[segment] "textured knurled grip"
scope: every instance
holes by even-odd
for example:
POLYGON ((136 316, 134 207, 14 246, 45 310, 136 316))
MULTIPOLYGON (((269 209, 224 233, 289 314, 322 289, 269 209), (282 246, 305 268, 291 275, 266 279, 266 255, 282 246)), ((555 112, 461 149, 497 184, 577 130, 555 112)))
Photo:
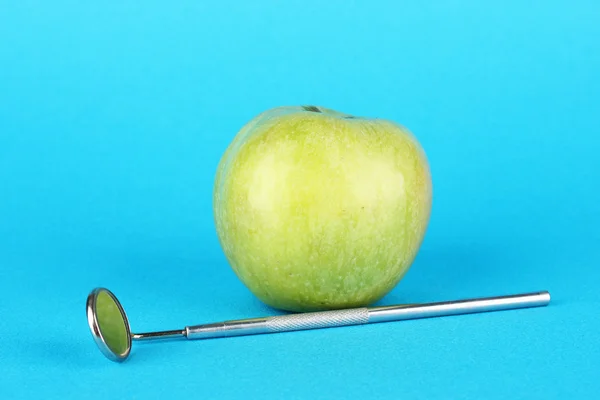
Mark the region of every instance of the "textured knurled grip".
POLYGON ((313 313, 308 313, 279 316, 272 317, 267 320, 267 329, 271 332, 278 332, 332 327, 364 324, 368 323, 369 317, 369 311, 365 308, 354 309, 313 313))

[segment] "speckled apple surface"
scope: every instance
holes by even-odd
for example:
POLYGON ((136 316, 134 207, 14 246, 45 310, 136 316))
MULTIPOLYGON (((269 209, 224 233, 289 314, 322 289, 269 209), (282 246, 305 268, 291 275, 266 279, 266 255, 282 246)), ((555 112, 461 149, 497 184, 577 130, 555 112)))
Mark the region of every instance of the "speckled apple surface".
POLYGON ((355 117, 318 106, 278 107, 265 112, 250 121, 239 133, 224 155, 217 172, 214 197, 215 220, 220 242, 233 269, 249 289, 264 302, 276 308, 292 311, 308 311, 369 305, 380 299, 394 287, 410 267, 424 238, 431 210, 432 186, 428 162, 419 141, 405 128, 386 120, 355 117))
MULTIPOLYGON (((114 1, 14 0, 0 3, 0 400, 214 400, 598 400, 600 391, 600 207, 600 2, 596 0, 411 1, 381 0, 114 1), (85 300, 91 289, 100 286, 112 290, 126 311, 132 332, 140 333, 212 322, 289 314, 266 305, 237 277, 220 243, 213 211, 215 176, 221 159, 241 128, 260 113, 284 105, 320 105, 352 115, 391 120, 410 128, 426 153, 433 184, 433 198, 427 231, 413 262, 398 284, 374 306, 430 302, 548 290, 553 297, 549 307, 314 330, 195 341, 133 342, 130 358, 123 365, 110 362, 98 351, 86 322, 85 300)), ((343 221, 349 225, 367 212, 355 206, 343 221)), ((333 196, 330 208, 350 200, 333 196)))

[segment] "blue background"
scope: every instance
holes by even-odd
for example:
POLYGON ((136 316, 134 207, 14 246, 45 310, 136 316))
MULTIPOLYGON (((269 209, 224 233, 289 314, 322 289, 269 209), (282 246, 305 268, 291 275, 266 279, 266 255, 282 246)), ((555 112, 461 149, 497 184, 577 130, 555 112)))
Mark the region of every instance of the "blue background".
POLYGON ((600 4, 595 1, 436 1, 408 2, 382 1, 95 2, 22 0, 0 2, 0 397, 5 398, 296 398, 414 398, 419 399, 596 398, 600 390, 599 254, 600 112, 600 4), (434 183, 434 204, 429 232, 410 273, 381 304, 445 300, 549 289, 554 302, 547 308, 232 339, 135 345, 131 359, 125 365, 108 362, 96 349, 85 322, 84 301, 94 286, 107 286, 121 298, 135 331, 176 328, 188 324, 276 314, 250 295, 228 267, 217 240, 212 219, 212 184, 218 160, 240 127, 258 113, 277 105, 315 104, 354 114, 393 119, 415 132, 429 156, 434 183))

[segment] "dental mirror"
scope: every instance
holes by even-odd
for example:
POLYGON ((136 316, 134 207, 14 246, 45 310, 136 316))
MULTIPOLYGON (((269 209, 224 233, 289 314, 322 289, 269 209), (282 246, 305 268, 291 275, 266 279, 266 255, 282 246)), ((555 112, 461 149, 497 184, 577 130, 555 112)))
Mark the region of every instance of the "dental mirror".
POLYGON ((190 326, 177 330, 164 331, 136 334, 131 332, 127 317, 120 303, 114 294, 105 288, 96 288, 87 297, 87 319, 93 337, 101 352, 111 361, 122 362, 130 356, 132 341, 166 338, 202 339, 293 331, 405 320, 525 308, 547 306, 550 301, 550 293, 546 291, 495 297, 490 297, 431 303, 375 307, 292 314, 277 316, 228 321, 190 326))
POLYGON ((87 302, 87 313, 88 323, 94 339, 102 353, 108 358, 114 361, 122 361, 126 359, 130 353, 132 340, 130 329, 127 317, 121 305, 117 299, 108 289, 98 288, 92 291, 88 297, 87 302))

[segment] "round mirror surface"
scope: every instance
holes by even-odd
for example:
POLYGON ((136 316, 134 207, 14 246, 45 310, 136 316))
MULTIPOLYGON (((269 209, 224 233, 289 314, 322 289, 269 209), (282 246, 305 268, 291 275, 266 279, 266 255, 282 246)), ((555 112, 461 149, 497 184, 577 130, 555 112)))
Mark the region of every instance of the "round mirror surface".
POLYGON ((109 358, 115 361, 123 361, 129 354, 131 346, 131 336, 126 315, 120 304, 114 295, 106 289, 99 288, 94 290, 90 295, 88 299, 88 320, 92 333, 97 344, 101 351, 109 358))

